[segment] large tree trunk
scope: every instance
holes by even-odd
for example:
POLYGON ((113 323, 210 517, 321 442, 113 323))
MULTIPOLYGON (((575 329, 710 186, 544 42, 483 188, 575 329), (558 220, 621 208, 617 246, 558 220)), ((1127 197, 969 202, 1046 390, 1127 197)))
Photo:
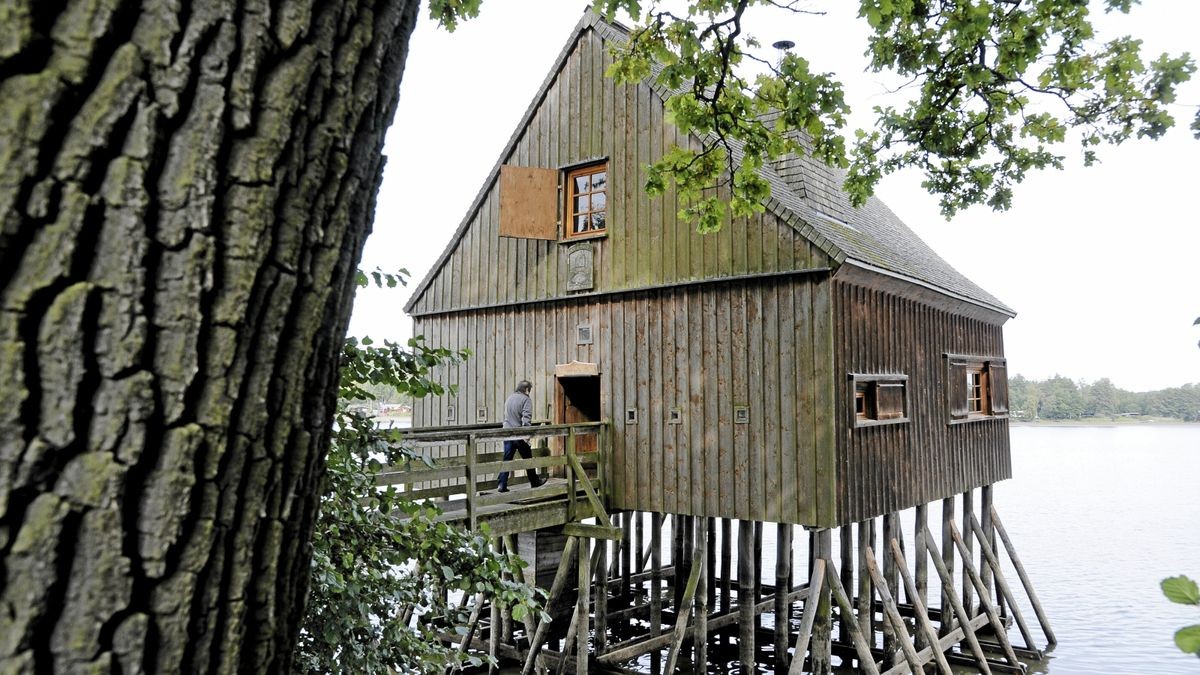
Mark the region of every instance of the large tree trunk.
POLYGON ((307 587, 310 539, 336 391, 337 358, 349 315, 355 268, 370 224, 382 167, 381 145, 393 112, 417 2, 413 0, 11 0, 0 2, 0 671, 281 672, 288 668, 307 587))

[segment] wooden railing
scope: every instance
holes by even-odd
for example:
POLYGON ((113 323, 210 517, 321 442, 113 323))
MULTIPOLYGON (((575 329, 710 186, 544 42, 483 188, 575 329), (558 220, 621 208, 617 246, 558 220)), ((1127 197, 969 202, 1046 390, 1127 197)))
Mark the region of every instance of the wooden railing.
MULTIPOLYGON (((517 501, 555 499, 567 500, 567 521, 578 522, 581 502, 586 502, 603 529, 612 528, 602 498, 608 472, 608 425, 605 421, 567 424, 549 424, 519 428, 503 428, 496 424, 411 429, 402 433, 401 439, 417 457, 386 469, 379 476, 378 485, 398 485, 411 499, 462 499, 465 503, 467 521, 473 530, 482 516, 517 501), (515 488, 523 481, 523 473, 529 469, 551 469, 562 466, 566 482, 554 481, 533 489, 513 489, 505 493, 497 492, 495 476, 504 471, 510 472, 509 484, 515 488), (503 461, 503 441, 527 438, 534 450, 533 457, 528 459, 518 457, 503 461), (596 452, 576 453, 577 438, 594 435, 596 452)), ((604 536, 593 531, 590 536, 604 536)))

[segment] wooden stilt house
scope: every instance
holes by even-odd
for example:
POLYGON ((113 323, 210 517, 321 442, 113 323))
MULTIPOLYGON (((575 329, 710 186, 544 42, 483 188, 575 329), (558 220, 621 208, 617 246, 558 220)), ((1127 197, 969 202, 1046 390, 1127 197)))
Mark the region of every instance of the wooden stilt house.
POLYGON ((625 86, 604 77, 610 42, 625 40, 623 31, 588 12, 574 31, 448 245, 405 308, 430 344, 474 351, 474 356, 440 374, 458 394, 417 401, 414 427, 498 422, 505 397, 521 378, 534 382, 535 418, 559 422, 610 420, 606 504, 617 509, 833 527, 941 499, 1011 476, 1002 325, 1014 312, 941 259, 877 199, 856 210, 841 190, 842 174, 809 158, 792 157, 763 171, 773 189, 761 215, 730 219, 717 234, 701 235, 678 218, 674 194, 652 200, 643 193, 644 167, 674 145, 698 145, 664 120, 664 91, 649 82, 625 86))

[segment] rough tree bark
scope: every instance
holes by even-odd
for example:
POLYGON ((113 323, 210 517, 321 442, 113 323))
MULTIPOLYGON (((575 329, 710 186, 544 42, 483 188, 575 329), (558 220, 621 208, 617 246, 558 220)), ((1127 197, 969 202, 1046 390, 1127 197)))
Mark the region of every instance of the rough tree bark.
POLYGON ((307 586, 310 538, 335 395, 337 357, 349 314, 355 268, 371 221, 382 168, 381 142, 393 114, 417 0, 7 0, 0 2, 0 672, 286 672, 307 586))

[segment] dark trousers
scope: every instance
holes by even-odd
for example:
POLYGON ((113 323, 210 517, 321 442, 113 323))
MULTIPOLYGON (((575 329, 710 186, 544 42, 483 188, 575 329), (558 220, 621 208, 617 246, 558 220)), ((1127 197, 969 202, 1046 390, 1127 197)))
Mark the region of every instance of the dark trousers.
MULTIPOLYGON (((523 459, 528 459, 532 458, 532 451, 527 441, 521 440, 510 440, 504 442, 503 460, 508 461, 512 460, 514 456, 514 452, 518 452, 523 459)), ((498 489, 507 489, 509 474, 508 470, 499 474, 498 479, 498 489)), ((531 484, 537 484, 539 480, 536 469, 527 469, 527 475, 531 484)))

